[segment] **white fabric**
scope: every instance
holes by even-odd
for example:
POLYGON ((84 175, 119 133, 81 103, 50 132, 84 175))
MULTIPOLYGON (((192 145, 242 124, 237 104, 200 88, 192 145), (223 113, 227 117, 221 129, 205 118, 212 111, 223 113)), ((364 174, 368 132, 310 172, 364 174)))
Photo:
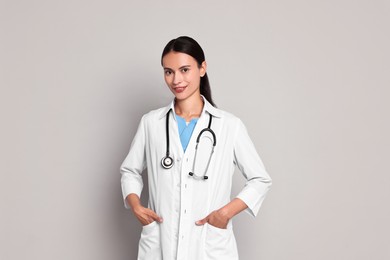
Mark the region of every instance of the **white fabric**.
MULTIPOLYGON (((258 213, 260 207, 271 185, 271 181, 241 120, 231 114, 214 107, 204 99, 205 104, 185 153, 180 142, 176 120, 172 112, 168 113, 169 109, 174 109, 173 101, 169 106, 152 111, 143 116, 140 123, 129 152, 121 166, 121 183, 125 208, 129 207, 125 199, 129 194, 134 193, 140 196, 143 186, 141 174, 146 167, 148 172, 149 200, 148 206, 165 220, 161 223, 153 222, 143 228, 139 244, 138 260, 174 259, 197 260, 208 260, 215 259, 234 260, 238 259, 237 247, 232 228, 232 221, 229 222, 227 229, 220 229, 208 224, 201 226, 195 225, 195 221, 202 219, 211 212, 220 208, 230 202, 230 196, 232 184, 232 177, 236 164, 247 181, 242 190, 236 197, 244 201, 248 207, 247 212, 254 216, 258 213), (210 113, 213 117, 211 129, 216 133, 216 147, 207 173, 209 180, 197 180, 187 174, 192 170, 197 136, 202 129, 207 127, 210 113), (170 117, 169 127, 170 135, 170 156, 175 160, 172 169, 164 169, 161 165, 161 159, 166 155, 166 136, 165 131, 167 113, 170 117)), ((196 175, 202 175, 209 156, 212 143, 210 137, 206 131, 200 141, 196 164, 196 175)))

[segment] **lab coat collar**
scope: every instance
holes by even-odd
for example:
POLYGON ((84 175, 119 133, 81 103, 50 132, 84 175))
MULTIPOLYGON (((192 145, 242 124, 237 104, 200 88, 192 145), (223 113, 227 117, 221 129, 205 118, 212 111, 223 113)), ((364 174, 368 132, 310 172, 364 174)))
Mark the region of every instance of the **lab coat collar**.
MULTIPOLYGON (((203 110, 201 114, 202 115, 206 112, 207 112, 213 116, 219 118, 223 115, 222 114, 220 110, 210 104, 207 100, 202 94, 201 96, 204 101, 204 105, 203 110)), ((164 118, 168 112, 172 109, 173 112, 174 110, 174 104, 175 100, 173 100, 169 105, 163 108, 159 118, 160 119, 164 118)))

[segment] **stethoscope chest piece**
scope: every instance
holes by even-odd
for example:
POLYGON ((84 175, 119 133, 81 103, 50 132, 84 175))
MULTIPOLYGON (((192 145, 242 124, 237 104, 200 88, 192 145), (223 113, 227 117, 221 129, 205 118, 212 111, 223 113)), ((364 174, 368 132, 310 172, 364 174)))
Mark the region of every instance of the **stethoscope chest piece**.
POLYGON ((170 169, 173 165, 173 159, 169 156, 165 156, 167 157, 162 158, 161 163, 162 167, 166 169, 170 169))

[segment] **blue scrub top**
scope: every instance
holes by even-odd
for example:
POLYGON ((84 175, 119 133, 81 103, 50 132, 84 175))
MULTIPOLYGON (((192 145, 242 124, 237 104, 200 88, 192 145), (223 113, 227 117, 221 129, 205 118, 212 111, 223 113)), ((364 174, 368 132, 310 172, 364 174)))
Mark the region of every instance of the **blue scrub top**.
POLYGON ((198 120, 198 118, 195 118, 191 120, 187 125, 187 123, 184 118, 181 117, 175 114, 177 123, 178 123, 178 127, 180 139, 183 149, 184 153, 185 152, 193 132, 195 127, 198 120))

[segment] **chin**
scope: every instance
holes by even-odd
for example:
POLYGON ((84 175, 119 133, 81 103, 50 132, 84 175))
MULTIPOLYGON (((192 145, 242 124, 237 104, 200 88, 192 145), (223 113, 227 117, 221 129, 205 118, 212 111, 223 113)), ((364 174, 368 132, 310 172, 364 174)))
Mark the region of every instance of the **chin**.
POLYGON ((176 100, 185 100, 188 96, 180 94, 176 94, 176 92, 174 95, 176 100))
POLYGON ((175 92, 175 90, 172 90, 172 92, 177 99, 185 99, 191 95, 186 92, 186 91, 179 93, 175 92))

